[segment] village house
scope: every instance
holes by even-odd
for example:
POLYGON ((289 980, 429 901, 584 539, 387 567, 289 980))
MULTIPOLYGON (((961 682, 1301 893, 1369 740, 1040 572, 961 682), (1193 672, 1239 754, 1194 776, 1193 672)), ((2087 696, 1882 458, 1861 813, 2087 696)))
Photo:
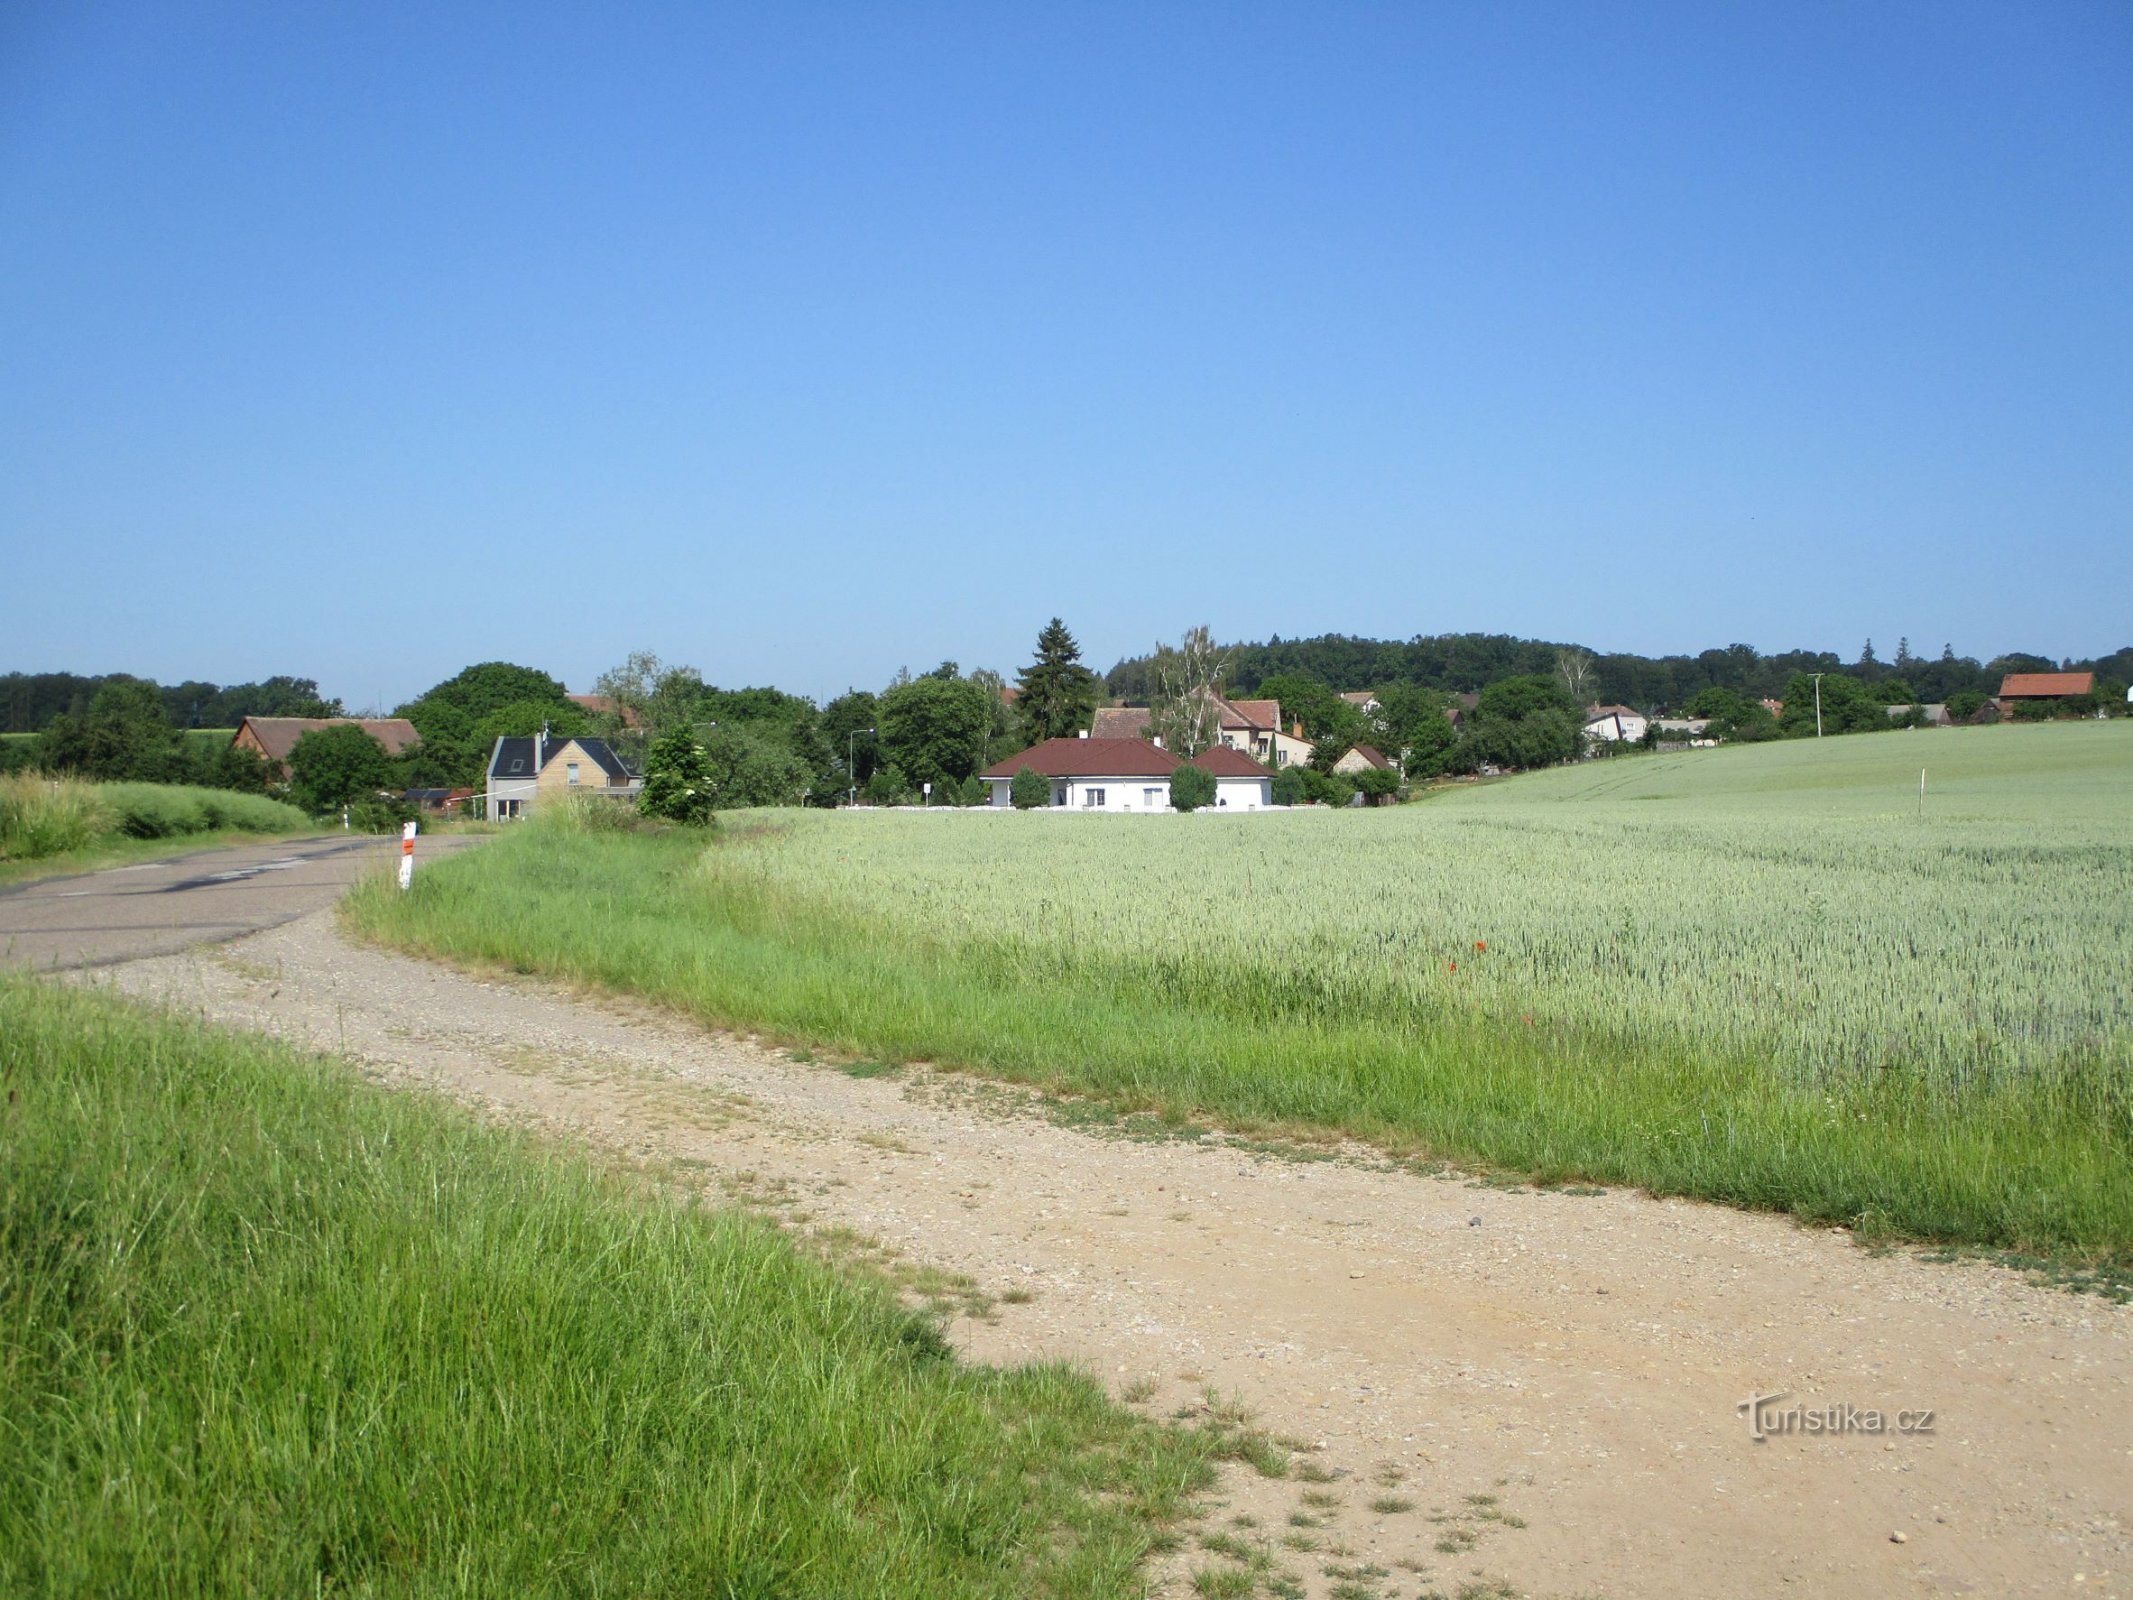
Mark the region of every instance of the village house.
POLYGON ((1195 757, 1192 764, 1210 772, 1216 779, 1216 809, 1255 810, 1272 806, 1272 775, 1266 767, 1238 750, 1225 746, 1216 746, 1195 757))
POLYGON ((1642 714, 1622 705, 1596 705, 1588 709, 1583 731, 1588 738, 1604 742, 1642 742, 1650 725, 1642 714))
POLYGON ((603 739, 586 737, 560 738, 544 733, 529 737, 500 737, 494 746, 488 768, 486 818, 492 821, 519 819, 530 814, 540 802, 581 794, 621 800, 633 800, 643 781, 632 775, 603 739))
POLYGON ((389 755, 397 756, 420 741, 413 723, 404 718, 311 718, 250 716, 243 718, 232 739, 232 747, 250 750, 269 763, 283 781, 289 777, 288 757, 303 734, 338 726, 357 726, 379 742, 389 755))
MULTIPOLYGON (((1218 736, 1225 746, 1277 767, 1308 764, 1313 748, 1298 723, 1283 732, 1280 702, 1266 699, 1232 701, 1216 696, 1213 703, 1218 717, 1218 736)), ((1149 739, 1152 713, 1148 707, 1100 707, 1094 714, 1090 735, 1092 739, 1149 739)))
MULTIPOLYGON (((1081 811, 1156 812, 1171 810, 1170 777, 1183 762, 1177 754, 1145 739, 1085 736, 1051 739, 985 769, 979 776, 988 786, 991 807, 1010 807, 1013 777, 1026 767, 1048 779, 1051 807, 1081 811)), ((1271 807, 1271 772, 1241 752, 1217 745, 1192 761, 1216 780, 1216 808, 1250 810, 1271 807)))

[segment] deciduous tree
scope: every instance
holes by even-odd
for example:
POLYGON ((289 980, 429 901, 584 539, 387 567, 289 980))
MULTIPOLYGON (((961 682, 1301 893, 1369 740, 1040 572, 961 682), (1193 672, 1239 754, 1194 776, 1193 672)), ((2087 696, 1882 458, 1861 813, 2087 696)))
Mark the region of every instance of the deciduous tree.
POLYGON ((1190 628, 1177 646, 1159 645, 1150 664, 1151 702, 1150 731, 1163 740, 1166 747, 1189 759, 1220 742, 1220 713, 1215 699, 1227 669, 1227 654, 1214 644, 1207 625, 1190 628))
POLYGON ((379 741, 356 723, 343 723, 305 732, 296 742, 288 757, 291 801, 316 815, 326 813, 399 787, 394 761, 379 741))

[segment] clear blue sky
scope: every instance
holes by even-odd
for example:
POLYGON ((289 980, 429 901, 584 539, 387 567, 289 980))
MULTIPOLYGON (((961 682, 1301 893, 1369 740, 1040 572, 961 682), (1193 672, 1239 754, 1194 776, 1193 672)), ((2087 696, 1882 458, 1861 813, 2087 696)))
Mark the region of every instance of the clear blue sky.
POLYGON ((0 4, 0 667, 239 679, 294 670, 357 704, 401 699, 474 659, 515 658, 582 685, 631 649, 821 696, 949 658, 1013 671, 1056 611, 1100 667, 1204 620, 1223 638, 1494 630, 1654 653, 1727 644, 1923 652, 2097 654, 2133 638, 2133 5, 2056 3, 923 5, 156 4, 0 4))

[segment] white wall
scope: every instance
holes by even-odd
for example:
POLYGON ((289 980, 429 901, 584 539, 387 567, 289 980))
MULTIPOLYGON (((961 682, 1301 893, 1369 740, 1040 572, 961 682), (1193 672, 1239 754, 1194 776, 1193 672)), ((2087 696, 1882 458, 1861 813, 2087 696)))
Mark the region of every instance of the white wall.
POLYGON ((537 792, 536 779, 529 777, 517 779, 492 779, 489 784, 489 793, 486 803, 487 820, 501 820, 508 812, 504 802, 518 801, 517 816, 530 815, 534 808, 537 792))
MULTIPOLYGON (((1077 778, 1049 780, 1053 806, 1075 811, 1138 812, 1169 810, 1169 786, 1166 778, 1077 778), (1098 792, 1102 797, 1100 804, 1095 803, 1098 792)), ((1011 780, 987 779, 991 792, 989 804, 994 807, 1011 806, 1011 780)))
POLYGON ((1216 808, 1236 810, 1260 809, 1271 806, 1271 779, 1218 777, 1216 785, 1216 808))

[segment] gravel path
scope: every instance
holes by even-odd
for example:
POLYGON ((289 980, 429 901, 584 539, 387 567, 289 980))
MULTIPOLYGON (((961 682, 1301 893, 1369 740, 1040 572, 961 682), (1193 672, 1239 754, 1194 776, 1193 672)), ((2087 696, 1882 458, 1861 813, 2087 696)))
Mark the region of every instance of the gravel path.
POLYGON ((1064 1356, 1092 1367, 1132 1402, 1168 1415, 1214 1391, 1239 1398, 1268 1430, 1318 1447, 1283 1481, 1235 1468, 1201 1530, 1157 1572, 1162 1592, 1185 1595, 1194 1569, 1230 1563, 1195 1546, 1222 1531, 1264 1551, 1310 1595, 1460 1593, 1643 1596, 2133 1594, 2133 1309, 2051 1289, 1994 1267, 1868 1254, 1837 1232, 1630 1192, 1541 1194, 1401 1170, 1363 1150, 1308 1160, 1213 1138, 1146 1141, 1019 1092, 921 1069, 864 1078, 691 1026, 638 1005, 527 981, 475 977, 345 943, 324 911, 227 945, 123 963, 81 977, 360 1058, 389 1081, 432 1086, 495 1114, 595 1142, 710 1190, 743 1194, 808 1230, 848 1229, 891 1248, 915 1284, 928 1268, 963 1276, 994 1303, 951 1328, 959 1347, 985 1361, 1064 1356), (1789 1405, 1881 1411, 1891 1432, 1751 1437, 1741 1401, 1780 1392, 1789 1405), (1931 1410, 1930 1432, 1894 1433, 1897 1411, 1931 1410))

